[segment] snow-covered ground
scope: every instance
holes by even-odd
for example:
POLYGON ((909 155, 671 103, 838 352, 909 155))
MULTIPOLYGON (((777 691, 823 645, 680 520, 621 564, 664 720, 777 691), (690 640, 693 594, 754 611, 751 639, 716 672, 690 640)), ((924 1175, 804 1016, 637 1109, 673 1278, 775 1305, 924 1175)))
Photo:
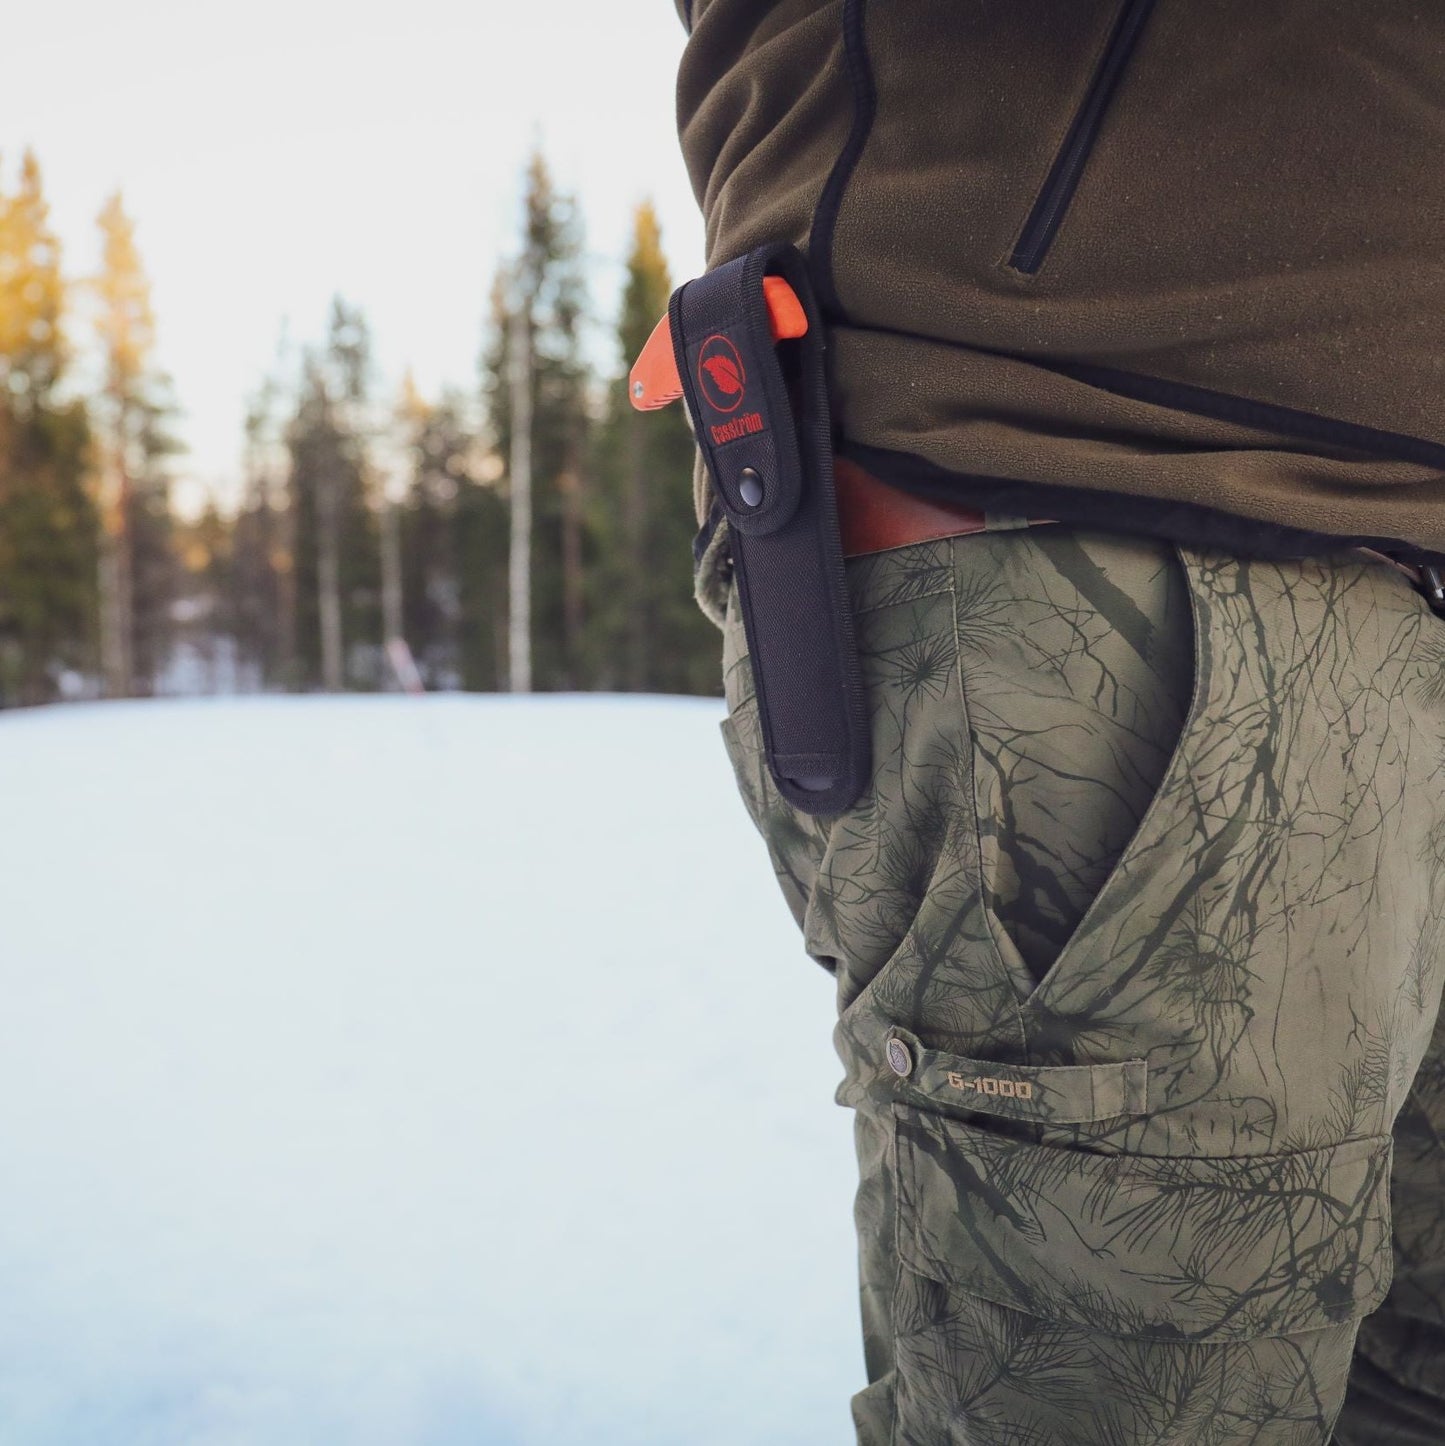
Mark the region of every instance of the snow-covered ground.
POLYGON ((846 1397, 863 1383, 855 1294, 850 1117, 835 1106, 831 981, 806 955, 735 791, 717 729, 721 703, 681 699, 444 697, 219 701, 79 706, 0 715, 0 1439, 7 1446, 833 1446, 851 1440, 846 1397))

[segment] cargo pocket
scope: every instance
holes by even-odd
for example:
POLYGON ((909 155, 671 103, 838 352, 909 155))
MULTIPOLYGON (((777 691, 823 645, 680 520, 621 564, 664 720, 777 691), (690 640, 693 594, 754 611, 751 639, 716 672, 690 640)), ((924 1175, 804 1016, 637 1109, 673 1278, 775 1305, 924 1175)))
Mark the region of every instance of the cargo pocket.
MULTIPOLYGON (((1039 1440, 1093 1443, 1203 1441, 1184 1419, 1224 1408, 1272 1422, 1281 1391, 1320 1361, 1320 1392, 1314 1404, 1326 1426, 1337 1407, 1357 1321, 1381 1304, 1393 1274, 1388 1193, 1392 1140, 1382 1135, 1315 1149, 1257 1157, 1173 1158, 1107 1155, 1018 1139, 1007 1119, 970 1122, 903 1099, 894 1104, 898 1276, 893 1299, 899 1443, 1013 1442, 1025 1417, 1038 1425, 1039 1440)), ((1219 1441, 1277 1439, 1224 1432, 1219 1441)), ((1079 1081, 1066 1081, 1059 1093, 1079 1098, 1079 1081)), ((1127 1088, 1104 1106, 1127 1107, 1127 1088)), ((1287 1438, 1324 1441, 1327 1430, 1287 1438)), ((1036 1092, 1048 1069, 1029 1071, 1036 1092)))
POLYGON ((1312 1150, 1254 1157, 1176 1158, 1105 1155, 1032 1143, 901 1102, 895 1105, 899 1186, 899 1257, 905 1268, 927 1279, 1027 1314, 1114 1335, 1208 1342, 1302 1333, 1363 1316, 1381 1304, 1392 1275, 1388 1191, 1391 1138, 1370 1137, 1312 1150))

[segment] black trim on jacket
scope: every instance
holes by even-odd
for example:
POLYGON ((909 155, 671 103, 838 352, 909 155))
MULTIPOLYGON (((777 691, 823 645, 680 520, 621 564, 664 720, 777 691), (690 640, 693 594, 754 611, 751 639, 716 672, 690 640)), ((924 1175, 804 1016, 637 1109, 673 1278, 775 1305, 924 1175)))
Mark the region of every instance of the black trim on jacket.
POLYGON ((1324 415, 1173 381, 1087 363, 1047 361, 1033 356, 1018 358, 1051 371, 1128 398, 1176 410, 1269 430, 1286 436, 1445 470, 1445 446, 1416 436, 1361 425, 1324 415))
POLYGON ((1322 533, 1283 526, 1183 501, 950 471, 913 454, 844 442, 837 450, 883 482, 929 499, 1024 517, 1046 518, 1080 528, 1161 539, 1214 548, 1241 555, 1279 560, 1325 554, 1364 545, 1407 562, 1445 564, 1445 557, 1393 538, 1322 533))
POLYGON ((844 0, 842 23, 845 63, 852 95, 853 115, 849 133, 824 185, 811 224, 808 246, 809 273, 822 307, 826 314, 838 319, 846 318, 836 289, 833 261, 834 231, 844 195, 871 131, 877 107, 876 88, 867 53, 864 25, 865 0, 844 0))

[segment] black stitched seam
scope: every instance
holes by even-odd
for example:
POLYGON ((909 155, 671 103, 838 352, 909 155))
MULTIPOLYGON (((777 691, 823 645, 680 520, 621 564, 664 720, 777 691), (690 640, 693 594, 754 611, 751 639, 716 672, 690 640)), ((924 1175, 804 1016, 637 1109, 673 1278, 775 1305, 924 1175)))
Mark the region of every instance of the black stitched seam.
POLYGON ((1040 356, 935 337, 886 326, 871 326, 857 330, 929 344, 952 347, 980 355, 1024 363, 1130 399, 1188 413, 1207 416, 1310 441, 1323 442, 1370 456, 1381 456, 1412 462, 1445 471, 1445 444, 1286 406, 1159 378, 1083 362, 1053 361, 1040 356))
POLYGON ((1324 442, 1373 455, 1384 455, 1445 470, 1445 446, 1411 435, 1392 432, 1323 415, 1150 376, 1085 363, 1045 362, 1034 359, 1034 364, 1119 395, 1157 405, 1275 431, 1308 440, 1324 442))
POLYGON ((845 62, 853 101, 853 116, 849 133, 821 192, 810 231, 808 253, 810 273, 824 310, 832 317, 847 318, 836 290, 833 261, 833 239, 842 199, 869 136, 876 111, 876 89, 867 55, 864 22, 864 0, 844 0, 842 23, 845 62))

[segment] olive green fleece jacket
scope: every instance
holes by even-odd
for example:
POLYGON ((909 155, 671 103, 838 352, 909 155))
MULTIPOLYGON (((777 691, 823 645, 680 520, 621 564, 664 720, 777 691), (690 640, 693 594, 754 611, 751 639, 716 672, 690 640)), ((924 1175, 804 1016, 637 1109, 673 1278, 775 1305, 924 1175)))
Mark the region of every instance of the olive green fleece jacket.
MULTIPOLYGON (((1287 549, 1323 535, 1400 542, 1400 555, 1445 552, 1445 7, 1414 0, 689 0, 676 0, 689 32, 676 87, 681 148, 705 219, 709 268, 773 239, 802 246, 830 323, 830 387, 840 448, 886 479, 915 490, 1172 536, 1287 549)), ((698 470, 698 521, 706 518, 708 484, 698 470)))

